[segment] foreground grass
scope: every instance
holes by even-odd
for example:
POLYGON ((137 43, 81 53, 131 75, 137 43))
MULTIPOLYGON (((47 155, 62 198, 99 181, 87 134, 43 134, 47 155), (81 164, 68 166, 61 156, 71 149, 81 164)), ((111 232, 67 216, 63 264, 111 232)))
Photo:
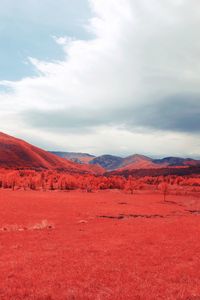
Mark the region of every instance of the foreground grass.
POLYGON ((200 217, 198 213, 200 206, 198 198, 189 197, 169 196, 169 202, 163 203, 161 195, 129 195, 119 192, 100 192, 91 194, 76 192, 46 192, 0 191, 0 227, 9 226, 8 228, 31 228, 31 230, 17 230, 0 231, 0 299, 29 300, 92 299, 117 299, 185 299, 200 299, 200 259, 199 255, 200 247, 200 217), (38 224, 39 230, 32 230, 33 225, 38 224), (41 220, 48 220, 43 224, 41 220), (118 218, 121 214, 124 218, 118 218), (49 228, 49 224, 54 224, 49 228))

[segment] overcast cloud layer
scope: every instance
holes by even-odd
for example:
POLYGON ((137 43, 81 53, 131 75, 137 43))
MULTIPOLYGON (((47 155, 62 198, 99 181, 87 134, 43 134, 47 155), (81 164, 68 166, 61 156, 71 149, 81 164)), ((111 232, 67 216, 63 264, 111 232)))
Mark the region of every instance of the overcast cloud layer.
POLYGON ((65 59, 58 61, 42 61, 30 56, 29 60, 35 69, 37 75, 33 77, 27 77, 19 81, 2 81, 1 83, 7 90, 0 95, 1 108, 0 117, 0 125, 2 130, 25 139, 47 149, 90 152, 96 154, 109 153, 126 155, 137 152, 144 154, 198 156, 200 151, 200 61, 199 57, 200 49, 199 35, 200 27, 200 3, 196 0, 168 0, 164 1, 154 0, 89 0, 92 17, 85 25, 85 29, 93 38, 81 40, 63 36, 52 37, 57 45, 65 52, 65 59))

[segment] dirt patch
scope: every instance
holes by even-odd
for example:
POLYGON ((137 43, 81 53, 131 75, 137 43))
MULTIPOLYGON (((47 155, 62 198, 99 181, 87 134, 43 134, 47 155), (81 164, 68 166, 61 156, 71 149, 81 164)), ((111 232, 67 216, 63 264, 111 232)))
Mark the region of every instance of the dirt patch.
POLYGON ((200 210, 185 210, 188 212, 194 215, 200 215, 200 210))
POLYGON ((106 215, 96 216, 99 218, 117 219, 119 220, 127 218, 149 218, 147 219, 152 218, 164 218, 164 216, 162 215, 156 214, 152 215, 140 214, 120 214, 116 216, 106 215))
POLYGON ((31 225, 26 226, 15 224, 10 224, 12 225, 7 224, 1 227, 0 230, 0 231, 7 232, 21 231, 36 230, 42 230, 47 229, 49 230, 54 228, 54 225, 50 223, 46 220, 42 220, 41 222, 31 225))
POLYGON ((102 218, 115 219, 124 219, 125 217, 125 215, 112 216, 108 215, 100 215, 102 216, 97 216, 97 218, 102 218))

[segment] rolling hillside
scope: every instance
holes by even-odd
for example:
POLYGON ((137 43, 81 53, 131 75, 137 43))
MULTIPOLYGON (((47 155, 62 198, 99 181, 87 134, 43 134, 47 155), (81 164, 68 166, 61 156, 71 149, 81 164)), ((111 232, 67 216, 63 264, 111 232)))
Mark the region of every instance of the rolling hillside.
POLYGON ((100 167, 95 167, 87 165, 81 165, 65 159, 48 152, 32 145, 22 140, 8 135, 0 132, 0 168, 18 168, 45 169, 49 169, 64 170, 70 172, 76 172, 85 173, 83 172, 92 173, 98 173, 99 171, 103 172, 100 167))

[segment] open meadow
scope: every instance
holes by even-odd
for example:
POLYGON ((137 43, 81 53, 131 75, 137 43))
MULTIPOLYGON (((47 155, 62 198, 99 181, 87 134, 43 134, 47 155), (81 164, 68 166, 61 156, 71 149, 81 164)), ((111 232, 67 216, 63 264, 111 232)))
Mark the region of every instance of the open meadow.
POLYGON ((86 300, 95 300, 161 299, 200 300, 200 198, 197 194, 184 196, 168 195, 164 203, 162 194, 144 192, 131 195, 122 191, 99 191, 92 193, 76 191, 22 191, 0 190, 0 300, 86 300))

